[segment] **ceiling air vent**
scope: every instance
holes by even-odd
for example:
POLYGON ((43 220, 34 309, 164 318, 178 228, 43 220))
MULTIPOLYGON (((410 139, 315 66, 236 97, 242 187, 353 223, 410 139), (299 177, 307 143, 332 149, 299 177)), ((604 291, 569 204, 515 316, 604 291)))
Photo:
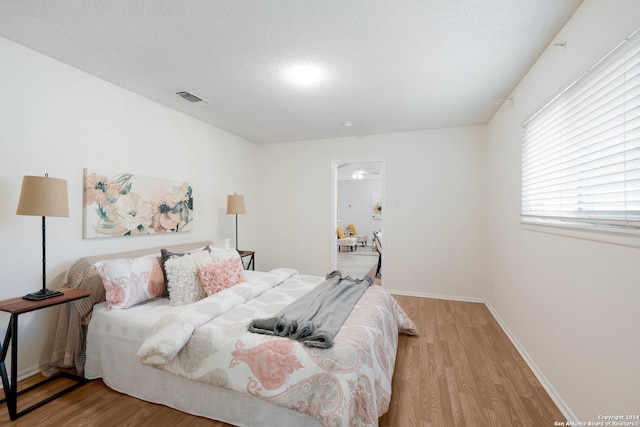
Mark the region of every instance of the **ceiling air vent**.
POLYGON ((179 91, 175 93, 180 96, 186 100, 192 102, 192 103, 196 103, 201 102, 208 103, 208 102, 197 96, 189 92, 185 91, 179 91))

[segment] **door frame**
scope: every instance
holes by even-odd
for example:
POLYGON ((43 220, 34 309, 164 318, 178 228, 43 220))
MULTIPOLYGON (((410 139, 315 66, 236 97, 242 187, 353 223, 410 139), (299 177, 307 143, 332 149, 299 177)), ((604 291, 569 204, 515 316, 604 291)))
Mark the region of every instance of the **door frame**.
MULTIPOLYGON (((336 159, 331 161, 331 219, 330 231, 332 236, 331 243, 331 271, 337 270, 337 235, 336 231, 337 221, 337 200, 338 166, 349 163, 382 163, 380 168, 382 193, 381 197, 382 207, 386 206, 387 177, 386 164, 386 159, 383 157, 373 157, 359 158, 344 158, 336 159)), ((381 220, 381 227, 382 235, 386 236, 386 214, 384 209, 381 220)), ((386 262, 387 256, 385 252, 385 256, 382 259, 381 271, 386 271, 386 262)), ((382 286, 384 286, 385 280, 381 279, 382 286)))

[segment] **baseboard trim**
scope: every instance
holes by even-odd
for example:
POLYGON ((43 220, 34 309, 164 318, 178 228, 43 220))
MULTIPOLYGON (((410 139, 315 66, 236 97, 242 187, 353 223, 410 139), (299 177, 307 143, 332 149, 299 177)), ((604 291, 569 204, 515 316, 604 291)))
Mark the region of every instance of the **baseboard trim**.
POLYGON ((493 316, 510 340, 525 362, 553 401, 568 421, 572 422, 576 422, 578 419, 573 412, 551 384, 511 331, 490 303, 489 301, 485 300, 485 304, 493 316))
MULTIPOLYGON (((18 382, 37 374, 41 372, 38 366, 35 366, 22 370, 17 373, 17 378, 18 382)), ((3 389, 3 385, 1 381, 0 382, 0 389, 3 389)), ((11 381, 10 374, 8 374, 9 376, 9 381, 11 381)))
POLYGON ((577 423, 578 419, 573 412, 544 375, 499 315, 486 298, 481 298, 465 297, 435 294, 429 294, 397 290, 388 290, 392 294, 415 297, 441 299, 466 302, 483 303, 487 307, 491 314, 512 343, 520 355, 558 408, 568 421, 577 423))

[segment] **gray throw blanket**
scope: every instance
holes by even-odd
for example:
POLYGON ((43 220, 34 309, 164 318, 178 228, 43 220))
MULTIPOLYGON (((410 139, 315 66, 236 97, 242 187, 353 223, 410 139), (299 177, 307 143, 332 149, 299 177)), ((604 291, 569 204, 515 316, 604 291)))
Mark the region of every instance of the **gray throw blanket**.
POLYGON ((372 283, 371 278, 367 277, 363 279, 342 278, 342 274, 338 270, 328 274, 325 281, 308 293, 293 302, 283 309, 272 318, 258 319, 252 321, 247 329, 251 332, 286 337, 300 341, 305 345, 310 347, 327 348, 332 346, 334 338, 360 298, 372 283))

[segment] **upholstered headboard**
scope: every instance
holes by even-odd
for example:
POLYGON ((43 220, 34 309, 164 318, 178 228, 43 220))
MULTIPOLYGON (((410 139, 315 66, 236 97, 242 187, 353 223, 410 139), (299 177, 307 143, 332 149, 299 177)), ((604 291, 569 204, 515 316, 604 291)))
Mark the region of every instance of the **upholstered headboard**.
POLYGON ((97 261, 113 259, 134 258, 146 255, 160 254, 161 249, 167 249, 173 252, 185 252, 213 244, 210 240, 200 242, 127 251, 80 258, 74 262, 65 275, 62 287, 84 289, 92 293, 89 297, 58 306, 58 314, 55 329, 49 334, 40 359, 40 370, 46 377, 63 370, 68 371, 74 371, 79 375, 83 375, 84 371, 85 357, 86 332, 94 305, 105 300, 105 291, 101 278, 94 265, 97 261))

